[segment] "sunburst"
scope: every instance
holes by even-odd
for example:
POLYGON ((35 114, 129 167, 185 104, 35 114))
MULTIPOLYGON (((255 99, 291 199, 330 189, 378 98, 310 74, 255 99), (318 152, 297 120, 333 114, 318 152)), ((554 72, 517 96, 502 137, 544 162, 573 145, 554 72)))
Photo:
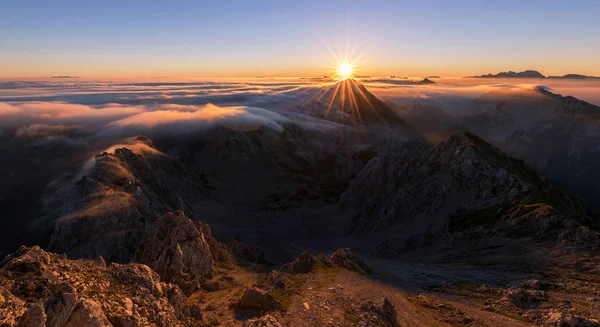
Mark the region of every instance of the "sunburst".
POLYGON ((341 80, 342 79, 347 79, 352 77, 353 68, 351 64, 345 63, 343 63, 338 66, 337 72, 341 80))

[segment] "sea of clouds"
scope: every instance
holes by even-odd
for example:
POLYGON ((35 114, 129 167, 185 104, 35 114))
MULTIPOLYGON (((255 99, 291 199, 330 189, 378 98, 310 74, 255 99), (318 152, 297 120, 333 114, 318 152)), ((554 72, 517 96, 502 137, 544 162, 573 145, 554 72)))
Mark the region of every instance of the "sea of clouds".
MULTIPOLYGON (((220 124, 239 131, 251 130, 264 126, 280 132, 283 124, 301 123, 313 126, 330 126, 295 110, 301 104, 305 104, 316 96, 323 86, 331 85, 332 81, 317 78, 311 79, 272 79, 266 78, 243 81, 228 80, 212 81, 97 81, 73 79, 59 80, 52 79, 12 81, 0 80, 0 135, 34 139, 47 138, 64 139, 93 134, 98 137, 120 136, 125 137, 137 134, 168 133, 183 133, 214 124, 220 124)), ((534 80, 517 80, 497 81, 465 79, 437 79, 435 85, 424 85, 389 82, 384 78, 364 81, 368 89, 377 96, 396 105, 405 105, 415 103, 436 106, 448 112, 461 108, 478 97, 497 88, 518 87, 526 89, 537 85, 534 80)), ((554 92, 576 96, 593 103, 600 103, 600 82, 582 82, 554 81, 549 85, 546 79, 544 86, 554 92)))

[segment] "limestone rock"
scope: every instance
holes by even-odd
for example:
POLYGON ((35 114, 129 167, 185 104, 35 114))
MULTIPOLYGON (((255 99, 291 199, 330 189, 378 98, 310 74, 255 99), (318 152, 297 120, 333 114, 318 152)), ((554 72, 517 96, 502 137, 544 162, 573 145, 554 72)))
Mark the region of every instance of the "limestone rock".
POLYGON ((377 305, 371 301, 366 301, 362 303, 360 308, 363 313, 362 319, 357 326, 362 327, 400 327, 400 324, 398 323, 395 308, 388 298, 383 298, 380 304, 377 305))
POLYGON ((247 321, 244 325, 244 327, 282 327, 282 325, 272 316, 267 314, 265 316, 247 321))
POLYGON ((146 265, 138 264, 120 264, 114 263, 107 266, 100 260, 69 260, 66 256, 49 253, 37 247, 27 248, 23 247, 0 264, 0 320, 2 325, 11 326, 189 326, 199 326, 202 322, 202 313, 198 306, 188 302, 178 286, 160 281, 160 277, 146 265))
POLYGON ((290 273, 307 273, 311 271, 314 267, 317 262, 316 258, 309 253, 305 251, 300 254, 300 256, 292 262, 282 266, 282 271, 290 273))
POLYGON ((135 253, 134 261, 146 264, 159 274, 162 280, 178 284, 188 295, 199 287, 198 281, 212 276, 214 262, 210 248, 205 238, 202 227, 199 222, 191 221, 181 210, 173 213, 167 213, 157 221, 135 253))
POLYGON ((37 303, 29 308, 20 318, 20 320, 17 326, 22 327, 45 327, 46 323, 47 317, 45 313, 44 308, 41 304, 37 303))
POLYGON ((86 299, 82 299, 78 304, 67 321, 64 326, 67 327, 90 326, 91 327, 104 327, 113 326, 108 320, 105 315, 103 311, 101 306, 97 303, 93 301, 86 299))
POLYGON ((543 302, 548 300, 548 296, 545 292, 533 290, 529 290, 521 288, 516 289, 509 289, 506 293, 502 300, 507 301, 513 305, 519 308, 526 308, 538 306, 543 302))

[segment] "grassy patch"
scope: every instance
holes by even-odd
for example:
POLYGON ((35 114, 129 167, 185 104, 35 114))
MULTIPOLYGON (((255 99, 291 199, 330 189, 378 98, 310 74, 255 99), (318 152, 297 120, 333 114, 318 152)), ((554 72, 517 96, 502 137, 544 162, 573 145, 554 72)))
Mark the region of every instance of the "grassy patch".
POLYGON ((359 312, 359 311, 352 307, 350 303, 344 303, 343 306, 344 316, 344 320, 353 324, 358 324, 361 320, 361 316, 359 312))
POLYGON ((283 311, 287 311, 292 302, 292 298, 296 295, 301 294, 303 288, 309 276, 305 274, 297 274, 291 276, 286 282, 286 288, 276 288, 272 289, 269 293, 281 306, 283 311))

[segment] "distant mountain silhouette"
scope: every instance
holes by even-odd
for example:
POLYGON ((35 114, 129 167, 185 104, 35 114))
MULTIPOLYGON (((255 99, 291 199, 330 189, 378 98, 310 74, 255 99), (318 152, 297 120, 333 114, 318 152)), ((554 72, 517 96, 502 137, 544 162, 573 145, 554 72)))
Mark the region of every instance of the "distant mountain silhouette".
POLYGON ((76 79, 81 77, 77 76, 63 75, 60 75, 56 76, 52 76, 49 78, 56 79, 76 79))
MULTIPOLYGON (((501 72, 497 74, 488 74, 476 76, 468 76, 464 78, 528 78, 567 79, 575 79, 579 80, 584 79, 600 79, 600 77, 592 76, 577 74, 568 74, 561 76, 545 76, 539 72, 535 70, 525 70, 527 71, 517 72, 511 71, 505 72, 501 72)), ((429 78, 434 78, 433 76, 429 78)))
POLYGON ((390 78, 383 78, 366 80, 363 82, 380 83, 399 85, 417 85, 430 84, 434 84, 436 83, 429 78, 425 78, 422 80, 410 80, 404 77, 392 77, 390 78))
POLYGON ((579 74, 565 74, 567 75, 559 76, 549 76, 546 78, 553 79, 600 79, 600 77, 583 75, 579 74))
POLYGON ((501 72, 497 74, 491 74, 475 76, 470 76, 466 78, 546 78, 544 75, 537 71, 533 70, 524 70, 526 71, 518 72, 511 71, 505 72, 501 72))

